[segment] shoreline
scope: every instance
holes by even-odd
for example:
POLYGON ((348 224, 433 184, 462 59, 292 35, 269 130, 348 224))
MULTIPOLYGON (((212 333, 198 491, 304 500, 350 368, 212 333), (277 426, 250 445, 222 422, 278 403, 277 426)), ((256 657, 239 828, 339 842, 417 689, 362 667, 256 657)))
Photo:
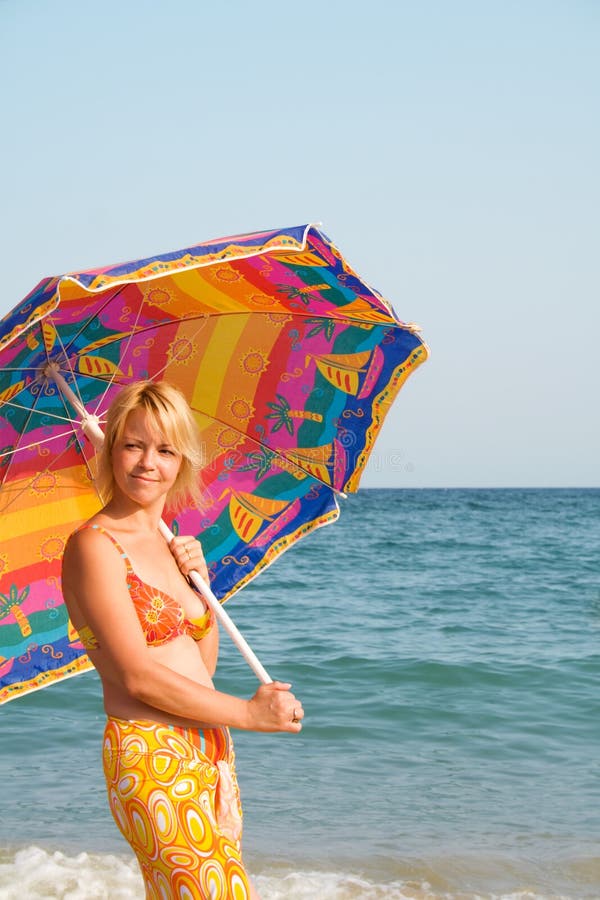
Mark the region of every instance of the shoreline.
MULTIPOLYGON (((413 898, 421 900, 550 900, 582 900, 597 897, 600 890, 600 856, 584 855, 534 861, 527 857, 512 857, 506 854, 484 857, 479 853, 435 856, 428 860, 418 857, 396 860, 380 856, 361 865, 359 861, 337 860, 311 864, 309 860, 290 862, 246 852, 248 871, 261 892, 262 900, 278 897, 296 900, 317 896, 322 900, 345 900, 351 898, 398 900, 413 898)), ((5 900, 50 900, 67 895, 74 900, 143 900, 143 886, 135 859, 128 852, 74 851, 69 852, 39 843, 35 845, 1 845, 0 850, 0 896, 5 900)))

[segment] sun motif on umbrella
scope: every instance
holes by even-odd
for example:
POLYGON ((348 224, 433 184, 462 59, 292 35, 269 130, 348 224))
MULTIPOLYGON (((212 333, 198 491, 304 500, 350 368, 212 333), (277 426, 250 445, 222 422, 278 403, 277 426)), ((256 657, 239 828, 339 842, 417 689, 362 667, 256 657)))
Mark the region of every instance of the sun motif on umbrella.
POLYGON ((243 435, 234 428, 224 428, 219 430, 216 439, 217 445, 224 450, 234 449, 243 439, 243 435))
POLYGON ((169 362, 182 365, 186 364, 197 355, 198 349, 196 343, 187 338, 179 337, 170 343, 167 352, 169 362))
POLYGON ((213 272, 215 279, 228 283, 232 283, 241 280, 241 275, 230 265, 224 265, 213 270, 213 272))
POLYGON ((30 492, 35 495, 46 496, 54 491, 58 483, 56 475, 54 473, 47 471, 42 471, 32 481, 29 487, 30 492))
POLYGON ((276 302, 274 298, 269 296, 265 294, 253 294, 247 298, 251 304, 264 307, 267 306, 273 306, 276 302))
POLYGON ((292 315, 285 313, 267 313, 265 320, 268 323, 278 326, 280 326, 288 322, 292 321, 292 315))
POLYGON ((61 559, 64 551, 65 545, 64 539, 58 536, 51 536, 46 538, 40 547, 40 557, 48 561, 56 559, 61 559))
POLYGON ((269 361, 261 351, 251 350, 240 359, 240 366, 245 374, 258 375, 266 371, 269 364, 269 361))
POLYGON ((235 419, 245 421, 251 418, 255 410, 249 402, 243 398, 239 397, 231 401, 229 405, 229 409, 235 419))
POLYGON ((161 308, 172 302, 174 298, 170 291, 162 287, 152 287, 144 292, 144 298, 148 304, 161 308))

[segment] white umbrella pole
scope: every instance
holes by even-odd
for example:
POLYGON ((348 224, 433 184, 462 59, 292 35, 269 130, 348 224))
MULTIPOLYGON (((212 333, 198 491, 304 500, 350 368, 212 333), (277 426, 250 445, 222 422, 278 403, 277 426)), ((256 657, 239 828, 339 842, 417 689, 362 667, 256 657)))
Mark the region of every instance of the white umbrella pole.
MULTIPOLYGON (((250 647, 208 585, 196 570, 191 570, 190 578, 210 607, 221 624, 259 680, 264 684, 272 683, 272 680, 250 647)), ((162 519, 158 527, 168 544, 172 539, 174 535, 162 519)))
MULTIPOLYGON (((217 620, 227 633, 261 683, 265 684, 272 683, 271 678, 257 657, 208 585, 197 571, 193 570, 190 574, 190 578, 214 613, 217 620)), ((61 392, 69 401, 80 417, 81 424, 84 432, 98 451, 104 442, 104 435, 100 427, 98 417, 89 414, 67 383, 55 364, 51 363, 46 368, 46 375, 54 380, 61 392)), ((174 535, 162 519, 159 526, 160 531, 168 544, 173 539, 174 535)))

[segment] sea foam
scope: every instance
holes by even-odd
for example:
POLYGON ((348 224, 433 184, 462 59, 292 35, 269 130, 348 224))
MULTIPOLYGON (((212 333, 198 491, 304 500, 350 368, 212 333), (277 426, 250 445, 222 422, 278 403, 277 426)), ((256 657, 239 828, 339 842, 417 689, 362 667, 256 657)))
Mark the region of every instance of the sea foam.
MULTIPOLYGON (((33 845, 16 851, 3 850, 0 854, 0 900, 143 900, 144 893, 141 877, 135 859, 109 854, 95 854, 82 852, 74 856, 69 856, 59 851, 49 851, 33 845)), ((426 882, 406 881, 378 883, 360 876, 347 873, 318 871, 286 871, 278 866, 276 871, 256 875, 253 880, 263 900, 371 900, 550 900, 537 893, 522 891, 506 894, 439 893, 426 882)), ((555 896, 551 900, 569 900, 567 898, 555 896)))
POLYGON ((144 894, 142 881, 136 861, 123 858, 113 855, 82 852, 74 856, 68 856, 59 851, 48 851, 39 847, 31 846, 17 851, 13 854, 4 850, 0 856, 0 900, 83 900, 143 900, 144 894))

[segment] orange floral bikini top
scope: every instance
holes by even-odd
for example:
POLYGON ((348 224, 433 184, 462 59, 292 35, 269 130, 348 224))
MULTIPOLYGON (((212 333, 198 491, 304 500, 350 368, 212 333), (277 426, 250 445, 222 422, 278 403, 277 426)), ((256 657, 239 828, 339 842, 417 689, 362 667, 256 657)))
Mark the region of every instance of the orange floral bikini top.
MULTIPOLYGON (((126 567, 127 587, 141 626, 148 646, 160 646, 181 635, 189 635, 198 642, 210 632, 214 624, 214 616, 210 607, 201 617, 193 619, 186 617, 184 609, 179 602, 161 590, 145 583, 136 574, 125 551, 113 535, 103 527, 96 524, 89 524, 81 527, 94 529, 105 535, 114 545, 123 559, 126 567)), ((77 629, 82 643, 86 650, 98 650, 100 646, 89 625, 84 625, 77 629)))

